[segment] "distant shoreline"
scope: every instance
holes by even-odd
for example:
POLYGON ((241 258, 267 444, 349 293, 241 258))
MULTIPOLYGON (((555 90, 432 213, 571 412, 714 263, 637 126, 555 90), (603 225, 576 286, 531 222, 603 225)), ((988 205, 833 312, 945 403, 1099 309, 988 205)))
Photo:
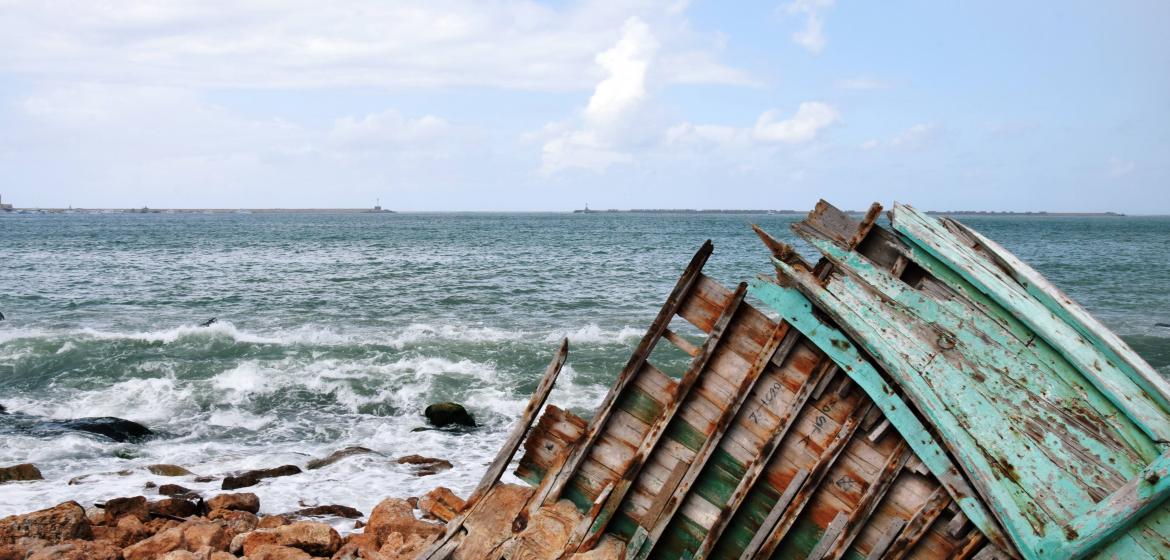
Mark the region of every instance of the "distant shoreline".
MULTIPOLYGON (((3 208, 0 215, 7 214, 396 214, 400 212, 390 210, 363 208, 205 208, 200 209, 184 208, 142 208, 134 209, 100 208, 3 208)), ((627 210, 609 209, 605 210, 580 209, 569 211, 521 211, 517 213, 625 214, 704 215, 784 215, 803 216, 808 214, 808 210, 726 209, 631 209, 627 210)), ((1126 217, 1126 214, 1114 212, 1055 212, 1039 211, 1031 212, 959 210, 953 211, 931 211, 927 214, 954 216, 1018 216, 1041 217, 1126 217)), ((509 211, 449 211, 453 213, 509 213, 509 211)), ((409 213, 443 213, 448 211, 413 211, 409 213)), ((852 215, 863 215, 864 211, 845 211, 852 215)))

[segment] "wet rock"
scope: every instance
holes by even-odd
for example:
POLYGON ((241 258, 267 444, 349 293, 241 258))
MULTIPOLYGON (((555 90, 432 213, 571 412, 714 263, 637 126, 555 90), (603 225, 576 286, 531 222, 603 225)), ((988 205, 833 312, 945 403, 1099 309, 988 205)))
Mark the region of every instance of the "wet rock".
POLYGON ((312 555, 298 549, 284 546, 270 544, 261 546, 256 549, 251 553, 247 555, 249 560, 312 560, 312 555))
POLYGON ((307 522, 297 522, 274 529, 277 544, 302 550, 313 556, 330 556, 341 547, 341 538, 337 531, 325 523, 307 522))
POLYGON ((104 505, 107 525, 115 525, 120 518, 125 515, 132 515, 140 521, 145 522, 150 520, 150 508, 147 499, 143 496, 129 497, 115 498, 107 501, 104 505))
POLYGON ((429 405, 424 411, 424 415, 427 419, 429 423, 437 427, 444 427, 452 425, 471 427, 477 426, 474 419, 462 405, 452 402, 443 402, 429 405))
POLYGON ((4 406, 2 405, 0 405, 0 414, 7 414, 7 412, 4 406))
POLYGON ((183 529, 179 527, 173 527, 123 549, 122 553, 125 560, 152 560, 172 551, 183 547, 183 529))
POLYGON ((190 471, 180 466, 169 464, 153 464, 146 467, 147 470, 153 474, 160 476, 173 477, 194 475, 190 471))
POLYGON ((19 481, 26 481, 43 480, 43 476, 37 467, 32 464, 25 463, 13 466, 0 468, 0 483, 19 481))
POLYGON ((207 501, 207 505, 210 510, 214 510, 218 509, 244 511, 255 514, 259 511, 260 503, 259 499, 255 494, 249 493, 235 493, 233 494, 222 494, 214 497, 207 501))
POLYGON ((104 541, 71 540, 57 545, 41 548, 27 556, 26 560, 118 560, 122 559, 121 548, 111 543, 104 541))
POLYGON ((198 514, 199 510, 197 503, 186 499, 173 497, 160 500, 149 505, 151 514, 158 514, 176 517, 190 517, 198 514))
POLYGON ((49 424, 62 429, 88 432, 104 436, 118 442, 129 442, 138 443, 155 434, 150 429, 133 421, 112 417, 92 417, 61 421, 50 421, 49 424))
POLYGON ((396 463, 411 465, 413 468, 413 474, 420 477, 433 475, 446 470, 453 468, 452 464, 444 459, 432 458, 412 454, 396 459, 396 463))
POLYGON ((310 470, 319 469, 328 466, 348 457, 356 455, 374 453, 371 449, 359 446, 350 446, 334 452, 323 458, 310 460, 305 467, 310 470))
POLYGON ((262 479, 287 476, 298 474, 302 472, 300 468, 293 465, 284 465, 284 466, 268 469, 262 469, 245 472, 237 476, 231 476, 227 477, 223 480, 221 488, 225 490, 230 490, 252 486, 258 484, 262 479))
POLYGON ((92 538, 92 530, 84 509, 78 503, 70 501, 48 509, 26 514, 7 517, 0 520, 0 544, 15 544, 17 540, 24 538, 42 539, 52 544, 60 543, 68 540, 92 538))
POLYGON ((364 514, 354 508, 342 505, 333 504, 331 505, 324 505, 305 508, 297 511, 294 515, 305 517, 339 517, 353 519, 363 517, 364 514))
POLYGON ((152 489, 157 488, 158 485, 152 481, 149 481, 144 484, 144 489, 152 489))
POLYGON ((198 476, 194 478, 194 482, 203 483, 214 482, 218 478, 211 476, 198 476))
POLYGON ((368 522, 364 530, 365 534, 375 535, 379 546, 394 533, 399 533, 405 536, 416 535, 426 538, 444 533, 444 525, 415 519, 414 508, 404 500, 393 498, 389 498, 378 504, 370 515, 368 522))
POLYGON ((449 521, 457 515, 463 508, 465 502, 446 487, 437 487, 429 492, 417 501, 416 507, 424 513, 424 517, 429 517, 441 520, 445 522, 449 521))
POLYGON ((166 484, 159 486, 158 491, 159 495, 172 496, 182 496, 196 494, 194 491, 176 484, 166 484))

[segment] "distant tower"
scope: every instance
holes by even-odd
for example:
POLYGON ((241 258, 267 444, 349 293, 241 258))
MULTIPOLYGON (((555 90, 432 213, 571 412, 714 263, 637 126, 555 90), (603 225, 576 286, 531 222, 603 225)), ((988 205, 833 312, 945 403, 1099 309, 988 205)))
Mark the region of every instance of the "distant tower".
POLYGON ((376 204, 373 210, 378 212, 382 211, 382 208, 380 204, 380 198, 376 198, 376 204))

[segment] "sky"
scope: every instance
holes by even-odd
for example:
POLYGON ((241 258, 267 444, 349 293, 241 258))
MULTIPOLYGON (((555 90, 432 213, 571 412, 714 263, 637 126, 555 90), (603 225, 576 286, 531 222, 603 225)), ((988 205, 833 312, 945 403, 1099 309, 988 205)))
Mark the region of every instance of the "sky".
POLYGON ((932 210, 1085 211, 1170 215, 1170 1, 937 2, 800 0, 772 2, 434 0, 428 2, 275 0, 127 1, 0 1, 0 197, 20 207, 284 208, 381 206, 401 211, 536 211, 584 208, 718 208, 809 209, 821 197, 844 209, 897 201, 932 210))

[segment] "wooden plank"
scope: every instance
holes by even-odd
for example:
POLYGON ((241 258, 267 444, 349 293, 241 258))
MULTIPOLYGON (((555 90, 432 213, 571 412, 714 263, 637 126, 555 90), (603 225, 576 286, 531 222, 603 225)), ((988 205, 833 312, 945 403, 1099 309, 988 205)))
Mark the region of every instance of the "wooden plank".
POLYGON ((547 487, 540 490, 535 502, 542 505, 551 505, 558 500, 590 448, 602 432, 611 414, 618 396, 625 392, 626 387, 642 368, 650 353, 700 275, 703 267, 713 250, 713 244, 708 239, 694 256, 681 276, 661 309, 601 404, 592 420, 584 438, 570 453, 563 467, 547 487))
POLYGON ((949 504, 953 503, 943 487, 939 487, 931 495, 919 510, 913 516, 902 531, 888 548, 879 555, 882 560, 900 560, 910 553, 949 504))
POLYGON ((569 541, 579 543, 575 550, 588 550, 596 544, 611 517, 640 471, 645 460, 654 448, 686 398, 689 391, 706 368, 708 361, 718 347, 723 334, 746 295, 747 285, 741 282, 713 328, 710 336, 704 344, 700 353, 692 362, 680 380, 678 389, 672 402, 667 405, 653 425, 634 457, 629 468, 623 475, 623 479, 608 498, 608 502, 597 517, 590 519, 587 531, 583 534, 574 534, 569 541))
POLYGON ((477 510, 483 499, 496 483, 504 472, 530 428, 536 415, 544 405, 568 357, 568 339, 564 338, 536 389, 497 455, 484 474, 480 482, 465 502, 462 512, 447 524, 444 535, 438 539, 418 558, 422 560, 447 558, 439 554, 452 538, 461 531, 463 523, 470 514, 477 510))
MULTIPOLYGON (((798 492, 802 487, 809 475, 808 469, 801 469, 793 478, 781 496, 764 519, 762 527, 772 527, 776 526, 798 492)), ((772 532, 761 530, 756 532, 747 547, 741 555, 739 560, 753 560, 757 558, 756 553, 763 545, 772 532)), ((701 546, 695 559, 705 558, 712 545, 701 546)), ((706 540, 716 541, 717 537, 706 540)))
POLYGON ((908 523, 904 520, 899 518, 895 518, 882 534, 878 541, 874 544, 865 560, 879 560, 908 523))
POLYGON ((846 529, 837 537, 828 549, 826 557, 834 559, 842 558, 871 515, 890 488, 912 453, 903 440, 898 445, 875 480, 871 481, 856 507, 849 515, 849 521, 846 529))
MULTIPOLYGON (((916 415, 860 353, 847 336, 836 328, 823 322, 813 312, 812 305, 805 295, 793 288, 784 287, 762 278, 751 285, 752 294, 780 313, 782 318, 801 332, 845 371, 883 411, 914 451, 984 534, 1001 548, 1012 549, 1011 544, 991 514, 977 497, 974 490, 916 415)), ((777 264, 777 268, 786 274, 795 274, 795 270, 785 264, 777 264)))
POLYGON ((692 357, 697 355, 699 352, 699 348, 672 330, 666 329, 663 336, 674 345, 692 357))
POLYGON ((806 560, 821 560, 831 554, 831 547, 844 533, 846 528, 850 521, 850 516, 845 512, 841 510, 834 518, 825 529, 821 539, 809 554, 806 560))

